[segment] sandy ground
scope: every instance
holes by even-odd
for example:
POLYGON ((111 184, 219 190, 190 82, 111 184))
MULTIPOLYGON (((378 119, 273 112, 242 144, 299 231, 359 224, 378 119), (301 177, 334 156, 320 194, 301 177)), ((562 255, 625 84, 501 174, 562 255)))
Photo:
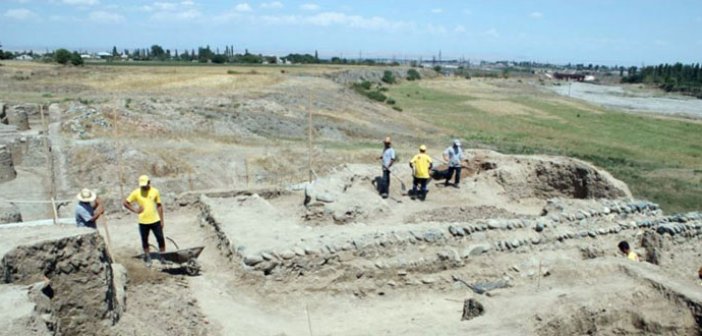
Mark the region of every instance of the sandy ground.
MULTIPOLYGON (((688 334, 695 323, 687 309, 670 302, 643 280, 629 275, 624 270, 629 266, 626 260, 610 257, 582 261, 578 250, 570 247, 525 254, 500 254, 489 257, 490 268, 501 269, 515 279, 513 287, 494 291, 492 296, 476 295, 459 283, 438 287, 421 284, 397 288, 382 286, 372 294, 361 296, 354 294, 355 283, 346 283, 348 290, 312 291, 299 290, 296 285, 263 278, 247 279, 247 271, 223 256, 216 246, 217 241, 211 229, 197 225, 197 209, 171 207, 166 213, 166 235, 176 240, 181 247, 207 246, 199 260, 203 267, 202 275, 183 278, 185 285, 157 279, 164 277, 182 277, 178 275, 164 275, 157 265, 149 270, 139 263, 132 264, 131 272, 144 272, 138 278, 141 282, 129 288, 153 286, 149 293, 157 300, 159 292, 174 293, 168 289, 175 286, 184 300, 194 300, 201 313, 200 325, 209 335, 428 335, 460 335, 476 333, 488 335, 525 334, 557 335, 562 334, 639 334, 633 326, 640 321, 651 323, 649 332, 667 334, 688 334), (522 265, 522 269, 535 258, 542 260, 550 275, 541 279, 509 271, 510 265, 522 265), (463 299, 476 298, 485 306, 487 314, 469 321, 460 321, 463 299), (272 286, 289 289, 267 291, 272 286), (654 328, 664 320, 660 330, 654 328), (639 307, 631 306, 635 301, 639 307)), ((127 216, 109 219, 114 252, 122 259, 139 254, 138 235, 132 216, 127 216)), ((325 281, 317 277, 297 279, 301 283, 325 281)), ((659 272, 649 267, 643 267, 642 272, 659 272)), ((132 302, 131 310, 144 314, 132 302)), ((162 311, 165 315, 174 318, 178 315, 162 311)), ((467 264, 468 269, 479 264, 467 264)))
MULTIPOLYGON (((53 145, 54 175, 59 198, 72 198, 81 187, 93 187, 108 200, 109 213, 99 226, 115 261, 125 266, 128 275, 126 311, 110 330, 112 335, 504 335, 525 334, 548 335, 693 335, 701 333, 694 314, 702 310, 696 271, 701 256, 702 218, 678 219, 663 214, 655 205, 638 208, 625 184, 586 164, 569 159, 538 156, 507 157, 492 153, 493 161, 472 160, 459 189, 431 182, 427 201, 412 200, 407 194, 411 179, 408 167, 395 167, 389 199, 381 199, 372 185, 379 172, 376 155, 347 140, 376 142, 391 132, 399 149, 417 142, 416 134, 442 134, 434 127, 384 106, 364 100, 328 76, 227 74, 221 68, 206 68, 205 74, 164 67, 154 76, 140 76, 135 68, 124 74, 110 68, 83 82, 89 70, 40 66, 22 71, 36 71, 36 76, 76 75, 70 84, 39 78, 36 83, 3 84, 18 94, 40 84, 57 93, 82 94, 89 103, 66 102, 52 106, 48 138, 53 145), (203 271, 197 276, 187 276, 177 267, 156 262, 149 268, 142 261, 136 216, 118 208, 120 197, 134 187, 131 179, 147 171, 165 198, 165 234, 182 248, 205 246, 198 259, 203 271), (306 107, 314 101, 316 141, 351 147, 347 150, 315 148, 313 152, 318 178, 309 194, 312 202, 304 207, 306 171, 306 107), (630 263, 616 252, 616 244, 626 238, 643 257, 648 247, 642 246, 642 236, 668 224, 673 233, 660 234, 660 265, 630 263), (460 321, 466 298, 474 298, 484 305, 485 314, 468 321, 460 321), (501 284, 486 296, 475 293, 463 284, 501 284), (239 189, 239 197, 212 196, 212 188, 239 189), (110 128, 115 109, 122 120, 118 136, 110 128), (191 201, 181 201, 179 194, 190 191, 191 201), (132 97, 127 101, 115 97, 113 91, 132 97), (372 164, 338 165, 342 162, 376 162, 372 164), (116 161, 118 157, 126 162, 121 173, 116 161), (277 191, 256 194, 261 186, 277 191), (119 175, 124 177, 124 191, 119 191, 119 175), (108 88, 99 84, 114 79, 108 88)), ((15 180, 2 184, 0 198, 45 200, 49 183, 44 153, 37 145, 26 149, 15 180)), ((15 247, 82 233, 87 228, 0 228, 0 257, 15 247)), ((572 96, 590 102, 590 94, 601 100, 594 103, 641 110, 635 93, 578 83, 571 88, 572 96)), ((511 116, 538 115, 536 111, 496 103, 518 89, 505 87, 506 93, 494 96, 494 86, 473 80, 479 89, 475 95, 496 98, 478 107, 511 116)), ((657 97, 642 105, 660 114, 699 113, 700 107, 689 100, 657 97), (656 99, 672 108, 658 111, 656 99)), ((18 302, 25 314, 28 309, 19 289, 0 286, 1 303, 18 302)), ((51 216, 46 205, 18 204, 26 220, 51 216)), ((426 82, 447 90, 465 89, 466 81, 426 82)), ((72 215, 72 202, 61 215, 72 215)), ((177 249, 168 239, 167 251, 177 249)))
POLYGON ((673 94, 657 97, 652 97, 650 93, 642 92, 633 90, 626 86, 620 86, 598 85, 586 83, 574 82, 562 82, 561 85, 548 87, 553 91, 561 95, 583 100, 594 104, 612 108, 621 109, 627 111, 653 113, 675 116, 682 116, 696 118, 702 118, 702 100, 673 94))

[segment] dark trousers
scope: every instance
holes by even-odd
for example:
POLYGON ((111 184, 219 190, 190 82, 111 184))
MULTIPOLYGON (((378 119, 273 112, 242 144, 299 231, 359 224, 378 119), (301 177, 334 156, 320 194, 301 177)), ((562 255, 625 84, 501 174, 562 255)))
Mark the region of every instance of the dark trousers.
POLYGON ((421 198, 425 197, 427 192, 427 184, 429 179, 427 178, 420 178, 414 177, 413 180, 413 186, 412 190, 413 194, 418 196, 421 198), (417 186, 421 186, 421 189, 418 190, 417 186))
POLYGON ((383 169, 383 174, 381 182, 379 187, 379 191, 381 195, 387 194, 389 193, 390 179, 390 170, 386 169, 383 169))
POLYGON ((149 247, 148 241, 149 235, 149 231, 153 231, 155 237, 158 243, 160 250, 165 250, 165 241, 161 225, 161 221, 151 224, 139 224, 139 230, 143 249, 148 249, 149 247))
POLYGON ((458 185, 460 183, 461 169, 460 165, 459 167, 450 167, 448 168, 448 172, 445 183, 446 184, 448 185, 449 181, 454 173, 455 173, 454 185, 458 185))

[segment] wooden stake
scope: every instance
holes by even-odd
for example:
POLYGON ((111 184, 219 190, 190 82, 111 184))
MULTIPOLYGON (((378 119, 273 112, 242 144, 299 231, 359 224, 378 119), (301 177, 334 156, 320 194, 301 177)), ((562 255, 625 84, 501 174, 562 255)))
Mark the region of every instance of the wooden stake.
POLYGON ((52 196, 51 201, 51 202, 53 213, 53 224, 56 225, 57 225, 58 214, 55 200, 52 196))
POLYGON ((108 227, 108 223, 106 218, 104 214, 103 215, 103 224, 105 232, 106 240, 106 245, 108 253, 110 256, 111 259, 113 256, 111 246, 112 244, 110 235, 108 227))
POLYGON ((121 161, 121 148, 120 144, 121 144, 119 136, 118 125, 119 122, 117 109, 113 109, 114 128, 113 126, 114 134, 114 139, 116 147, 116 159, 118 167, 119 193, 120 191, 119 198, 124 197, 123 182, 123 173, 121 161))
POLYGON ((311 322, 311 318, 309 312, 308 306, 306 303, 305 309, 307 317, 308 325, 309 335, 312 336, 313 336, 313 334, 311 322))
POLYGON ((542 263, 540 259, 539 261, 539 266, 537 282, 537 290, 541 289, 540 288, 540 280, 542 276, 542 263))
POLYGON ((190 191, 192 192, 193 190, 193 184, 192 177, 190 169, 188 172, 188 176, 189 190, 190 191))
POLYGON ((312 106, 309 94, 307 97, 308 99, 308 165, 309 175, 308 179, 311 184, 313 180, 312 165, 312 112, 312 106))
POLYGON ((248 157, 246 157, 244 163, 245 168, 245 172, 246 188, 248 189, 250 188, 250 184, 249 171, 248 157))
POLYGON ((50 189, 49 193, 50 193, 49 197, 52 204, 54 223, 55 225, 57 222, 57 211, 55 206, 56 188, 54 179, 53 162, 53 157, 50 146, 48 136, 49 138, 49 133, 48 124, 44 114, 44 108, 42 104, 39 104, 40 115, 41 117, 42 127, 44 131, 44 144, 46 152, 47 166, 50 189))

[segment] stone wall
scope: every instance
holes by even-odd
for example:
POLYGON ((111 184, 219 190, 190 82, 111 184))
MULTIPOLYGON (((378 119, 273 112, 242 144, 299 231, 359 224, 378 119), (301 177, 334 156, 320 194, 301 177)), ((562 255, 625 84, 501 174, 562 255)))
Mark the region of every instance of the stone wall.
POLYGON ((16 107, 11 107, 7 112, 8 121, 10 125, 15 125, 19 131, 30 130, 29 123, 29 119, 27 111, 23 109, 16 107))
POLYGON ((17 174, 13 164, 12 155, 10 149, 5 145, 0 145, 0 183, 12 180, 16 178, 17 174))

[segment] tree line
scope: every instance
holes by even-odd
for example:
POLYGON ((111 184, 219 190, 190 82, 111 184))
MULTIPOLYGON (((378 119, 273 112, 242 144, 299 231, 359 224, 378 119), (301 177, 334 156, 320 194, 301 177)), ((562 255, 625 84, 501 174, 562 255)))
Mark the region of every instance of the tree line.
POLYGON ((627 69, 627 75, 621 78, 623 83, 642 83, 656 86, 668 92, 679 92, 695 96, 702 99, 702 70, 699 63, 695 64, 688 64, 677 63, 673 64, 661 64, 654 66, 646 66, 641 68, 631 67, 627 69))

